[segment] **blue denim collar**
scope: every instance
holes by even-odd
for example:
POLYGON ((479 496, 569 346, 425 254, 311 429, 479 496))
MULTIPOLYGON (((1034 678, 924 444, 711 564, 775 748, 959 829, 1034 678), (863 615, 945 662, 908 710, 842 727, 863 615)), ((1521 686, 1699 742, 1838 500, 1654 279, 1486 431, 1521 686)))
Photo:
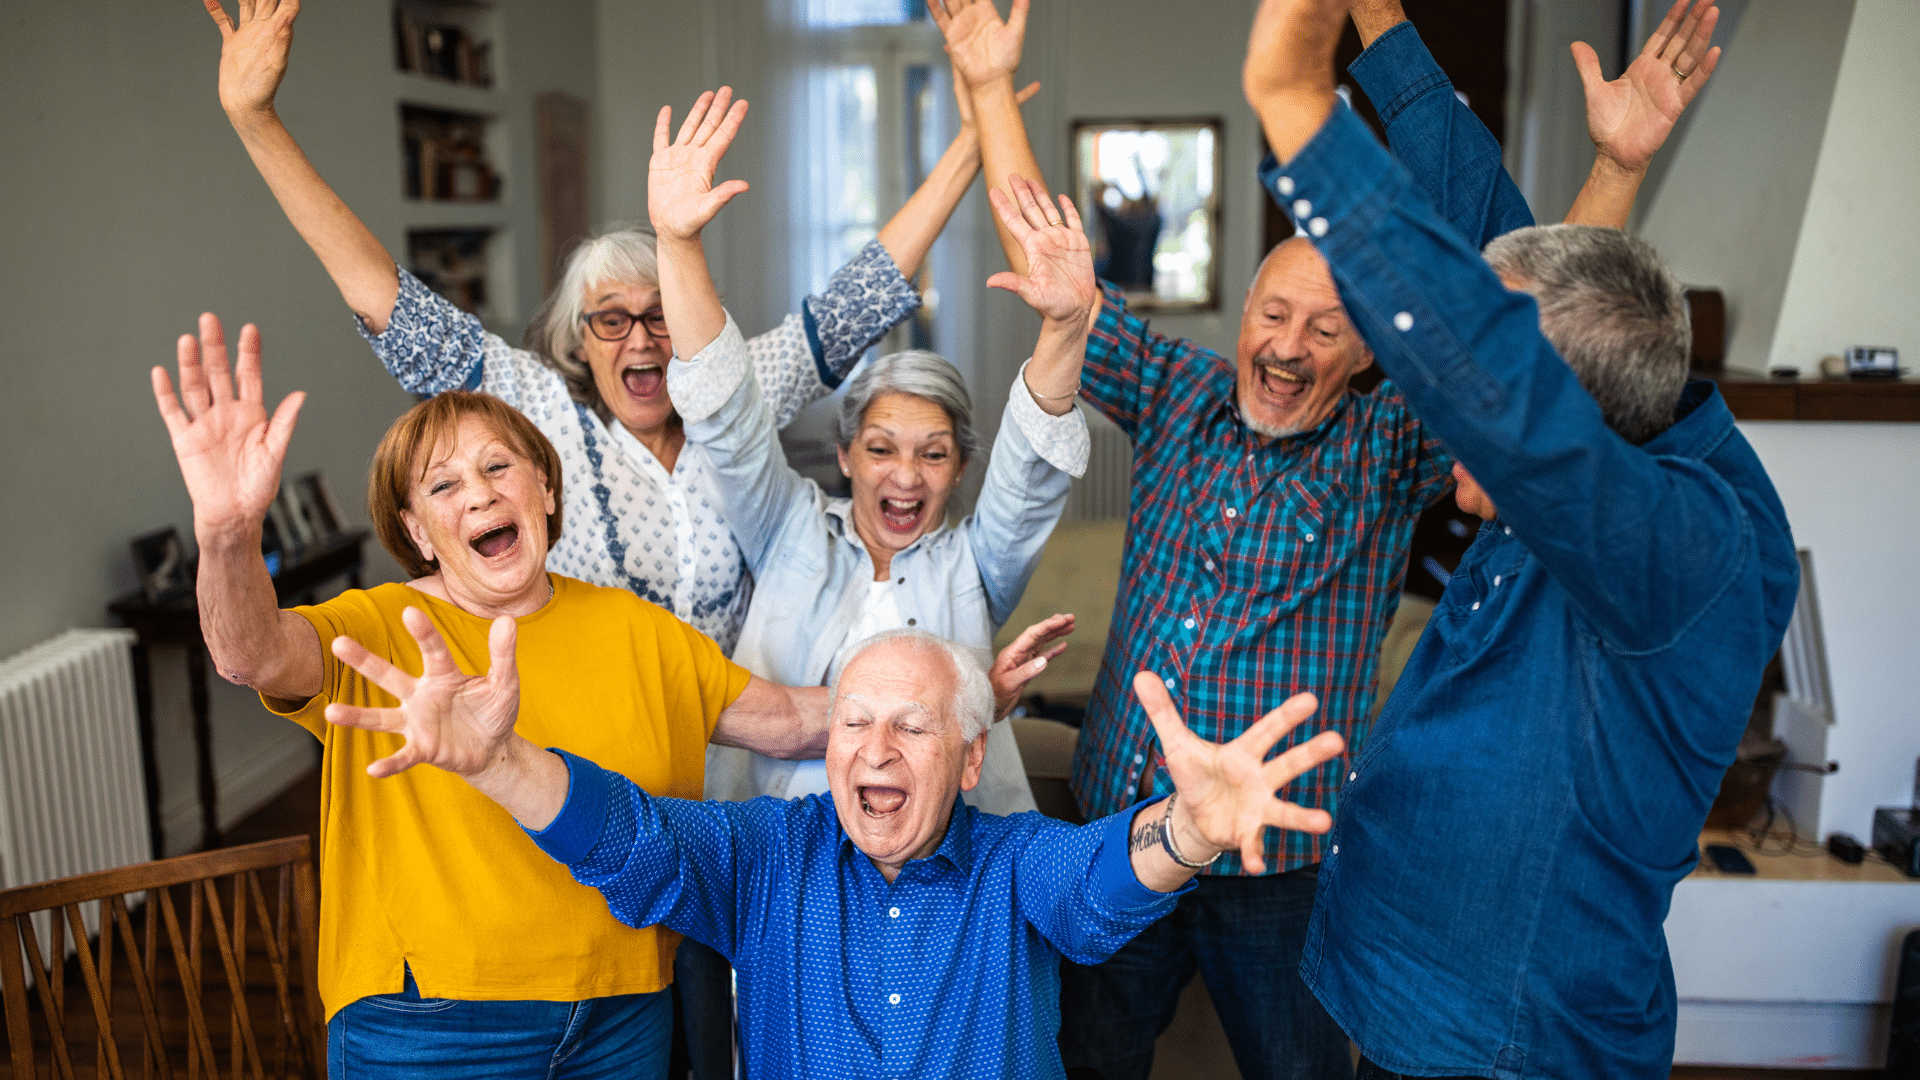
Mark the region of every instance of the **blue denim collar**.
POLYGON ((1709 456, 1734 431, 1734 419, 1715 383, 1709 380, 1691 380, 1686 385, 1676 407, 1676 420, 1670 427, 1642 446, 1644 450, 1655 455, 1700 459, 1709 456))

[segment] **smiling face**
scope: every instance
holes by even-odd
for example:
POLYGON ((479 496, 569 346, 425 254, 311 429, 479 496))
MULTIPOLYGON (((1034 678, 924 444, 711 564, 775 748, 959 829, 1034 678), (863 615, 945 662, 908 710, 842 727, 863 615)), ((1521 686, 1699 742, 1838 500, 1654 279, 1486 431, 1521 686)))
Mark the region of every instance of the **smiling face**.
POLYGON ((1236 393, 1243 417, 1251 429, 1270 438, 1309 430, 1326 419, 1346 390, 1350 376, 1372 364, 1372 355, 1347 317, 1324 259, 1305 238, 1294 238, 1276 247, 1263 263, 1244 305, 1236 359, 1236 393))
POLYGON ((885 641, 867 648, 850 661, 836 686, 826 758, 828 779, 840 822, 857 848, 872 859, 888 881, 909 861, 933 854, 943 840, 958 791, 971 790, 979 781, 987 734, 966 742, 954 705, 958 687, 950 662, 936 650, 912 641, 885 641))
POLYGON ((435 575, 455 604, 476 615, 525 614, 545 603, 549 590, 544 565, 548 551, 547 520, 557 504, 543 471, 518 453, 480 416, 463 415, 452 439, 434 448, 422 474, 414 483, 401 517, 412 540, 425 559, 439 562, 435 575))
POLYGON ((944 409, 930 400, 903 392, 878 394, 867 407, 852 445, 838 449, 842 471, 851 478, 854 526, 879 569, 895 554, 944 520, 945 506, 963 470, 952 420, 944 409))
MULTIPOLYGON (((649 333, 644 320, 635 321, 628 336, 618 341, 601 341, 588 326, 581 326, 580 358, 588 365, 601 398, 607 404, 615 419, 643 440, 665 429, 674 413, 665 384, 666 367, 672 355, 671 337, 649 333)), ((639 317, 660 309, 660 293, 657 284, 641 283, 600 283, 587 286, 583 295, 584 313, 618 310, 639 317)))

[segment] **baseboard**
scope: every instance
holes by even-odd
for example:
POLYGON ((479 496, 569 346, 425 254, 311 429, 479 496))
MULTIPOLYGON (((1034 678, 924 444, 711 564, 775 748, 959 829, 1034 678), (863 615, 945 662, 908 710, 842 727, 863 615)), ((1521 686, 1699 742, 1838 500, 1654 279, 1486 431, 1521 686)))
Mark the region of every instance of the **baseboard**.
MULTIPOLYGON (((290 725, 283 735, 216 777, 218 796, 218 828, 225 831, 287 789, 288 785, 312 767, 315 761, 315 741, 305 730, 290 725)), ((197 790, 192 790, 161 808, 161 823, 168 856, 190 852, 198 847, 202 822, 197 790)))

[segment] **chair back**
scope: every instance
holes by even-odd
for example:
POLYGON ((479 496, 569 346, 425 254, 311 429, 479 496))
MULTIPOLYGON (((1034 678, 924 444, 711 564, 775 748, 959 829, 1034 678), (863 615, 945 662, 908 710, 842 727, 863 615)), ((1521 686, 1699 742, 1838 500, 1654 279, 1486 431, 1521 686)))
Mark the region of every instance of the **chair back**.
POLYGON ((0 891, 0 972, 13 1080, 74 1080, 76 1073, 104 1078, 187 1076, 318 1077, 325 1075, 323 1014, 317 988, 317 893, 309 840, 301 836, 161 860, 0 891), (88 1007, 68 1009, 69 968, 76 969, 88 1007), (214 979, 202 984, 203 968, 217 966, 224 974, 224 989, 214 979), (41 1073, 36 1050, 43 1044, 52 1073, 41 1073), (249 1001, 249 963, 259 994, 249 1001), (204 923, 216 949, 202 950, 204 923), (95 904, 92 936, 89 932, 86 904, 95 904), (86 1069, 86 1044, 92 1044, 92 1070, 86 1069), (270 1007, 263 991, 270 980, 274 994, 270 1007), (172 970, 161 963, 162 941, 172 970), (145 907, 137 929, 133 911, 145 907))

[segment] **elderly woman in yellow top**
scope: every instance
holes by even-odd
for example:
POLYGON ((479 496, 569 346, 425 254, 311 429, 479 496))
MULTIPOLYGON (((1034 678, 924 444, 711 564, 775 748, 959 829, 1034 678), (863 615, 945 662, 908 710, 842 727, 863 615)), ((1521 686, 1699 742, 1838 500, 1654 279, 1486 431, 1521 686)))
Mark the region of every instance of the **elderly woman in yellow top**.
POLYGON ((560 529, 561 479, 555 449, 524 416, 491 396, 457 390, 423 402, 396 421, 374 454, 368 502, 382 542, 414 580, 348 592, 321 605, 280 610, 260 548, 261 528, 304 395, 291 394, 269 419, 262 399, 259 332, 250 324, 241 332, 237 370, 229 371, 219 320, 202 315, 200 337, 179 340, 180 395, 162 367, 153 369, 154 390, 190 493, 201 557, 197 588, 205 640, 222 675, 259 691, 266 707, 308 729, 323 742, 321 992, 329 1017, 329 1070, 335 1078, 376 1071, 418 1076, 661 1076, 665 1071, 672 957, 678 934, 620 925, 601 897, 525 842, 512 818, 452 776, 424 769, 376 785, 392 766, 368 767, 401 746, 397 737, 330 726, 322 718, 326 704, 392 704, 392 698, 331 655, 333 639, 348 635, 403 669, 421 664, 410 626, 433 624, 464 669, 479 674, 518 649, 522 701, 518 732, 537 743, 591 755, 654 794, 699 799, 708 741, 783 756, 819 756, 825 748, 826 689, 776 687, 727 660, 707 636, 626 590, 596 586, 546 571, 547 550, 560 529))

